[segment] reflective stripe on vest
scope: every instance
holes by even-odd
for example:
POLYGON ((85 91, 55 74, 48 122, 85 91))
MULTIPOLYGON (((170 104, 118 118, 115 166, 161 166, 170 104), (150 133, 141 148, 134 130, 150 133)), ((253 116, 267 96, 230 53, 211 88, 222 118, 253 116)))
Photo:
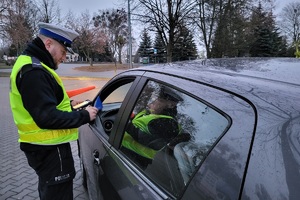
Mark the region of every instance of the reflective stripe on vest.
POLYGON ((53 130, 49 130, 47 129, 42 132, 32 133, 20 134, 19 136, 19 140, 22 141, 31 141, 32 143, 36 143, 33 141, 46 141, 42 143, 44 144, 50 144, 52 143, 48 141, 51 140, 54 138, 56 138, 56 143, 62 143, 67 142, 64 140, 68 139, 71 134, 76 133, 79 131, 75 128, 73 129, 65 129, 53 130))
MULTIPOLYGON (((22 55, 18 57, 18 58, 12 70, 10 78, 10 102, 13 115, 14 121, 17 126, 19 135, 19 142, 23 142, 37 144, 46 144, 48 145, 64 143, 78 139, 78 128, 68 129, 43 129, 39 128, 23 105, 22 99, 17 87, 16 82, 17 76, 22 67, 29 64, 32 64, 32 58, 28 56, 22 55)), ((42 63, 36 63, 42 65, 55 79, 61 87, 63 91, 64 96, 62 102, 58 105, 56 107, 58 110, 70 112, 72 111, 70 104, 70 100, 64 88, 62 81, 59 77, 54 70, 48 67, 42 63)))
POLYGON ((122 146, 123 146, 144 157, 151 159, 153 159, 156 154, 158 151, 152 149, 141 144, 132 138, 132 136, 126 132, 125 133, 122 142, 122 146))

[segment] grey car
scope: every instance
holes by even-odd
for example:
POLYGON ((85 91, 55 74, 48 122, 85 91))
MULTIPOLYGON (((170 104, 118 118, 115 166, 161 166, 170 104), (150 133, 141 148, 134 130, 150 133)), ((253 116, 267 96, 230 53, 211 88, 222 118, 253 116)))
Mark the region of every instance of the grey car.
POLYGON ((88 191, 90 199, 256 199, 300 199, 300 191, 300 61, 292 58, 276 58, 258 59, 245 58, 241 59, 217 59, 149 66, 132 69, 118 74, 103 87, 91 102, 101 108, 95 121, 80 128, 79 145, 83 174, 83 181, 88 191), (151 113, 151 105, 163 95, 171 95, 174 100, 168 106, 176 109, 171 118, 161 113, 158 118, 165 118, 157 123, 152 123, 152 119, 157 119, 157 115, 151 113), (169 121, 176 121, 176 126, 169 126, 169 121), (137 120, 143 116, 149 116, 144 120, 137 120), (141 127, 138 132, 132 131, 141 127))

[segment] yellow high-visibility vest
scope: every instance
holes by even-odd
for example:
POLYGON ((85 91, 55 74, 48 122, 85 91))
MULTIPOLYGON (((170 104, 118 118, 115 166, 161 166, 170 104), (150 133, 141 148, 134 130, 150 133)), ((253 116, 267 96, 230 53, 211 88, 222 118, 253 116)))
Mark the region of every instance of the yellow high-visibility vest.
MULTIPOLYGON (((32 118, 28 111, 24 108, 21 96, 18 90, 16 82, 18 72, 20 71, 22 67, 28 64, 32 64, 32 59, 30 56, 22 55, 18 57, 18 58, 12 70, 10 77, 10 103, 14 121, 18 129, 19 137, 19 142, 44 145, 52 145, 64 143, 76 140, 78 139, 78 128, 66 129, 43 129, 39 128, 32 118)), ((72 110, 70 103, 70 100, 63 86, 62 81, 55 71, 42 63, 39 63, 54 77, 57 82, 61 87, 63 91, 64 96, 62 102, 56 106, 57 109, 63 111, 71 112, 72 110)))
MULTIPOLYGON (((122 142, 122 146, 144 157, 152 160, 159 150, 155 150, 141 144, 132 137, 129 133, 125 132, 122 142)), ((165 118, 166 119, 173 119, 173 117, 165 115, 149 114, 145 114, 148 112, 145 110, 143 110, 135 116, 135 117, 132 121, 135 127, 140 129, 141 130, 146 134, 151 134, 148 128, 148 126, 149 122, 155 119, 165 118)), ((179 125, 178 124, 178 129, 180 129, 179 125)))

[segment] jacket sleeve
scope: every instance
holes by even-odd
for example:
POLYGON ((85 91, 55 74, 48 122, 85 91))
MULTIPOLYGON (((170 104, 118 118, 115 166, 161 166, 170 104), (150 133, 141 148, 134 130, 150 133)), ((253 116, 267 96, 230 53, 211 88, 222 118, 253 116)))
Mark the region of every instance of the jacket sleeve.
POLYGON ((61 101, 63 98, 63 94, 62 89, 55 80, 50 74, 40 69, 34 69, 27 73, 22 76, 19 87, 19 91, 22 97, 23 104, 26 110, 29 112, 33 119, 40 128, 47 129, 61 129, 76 128, 90 121, 89 113, 85 110, 68 112, 58 110, 56 107, 61 101))

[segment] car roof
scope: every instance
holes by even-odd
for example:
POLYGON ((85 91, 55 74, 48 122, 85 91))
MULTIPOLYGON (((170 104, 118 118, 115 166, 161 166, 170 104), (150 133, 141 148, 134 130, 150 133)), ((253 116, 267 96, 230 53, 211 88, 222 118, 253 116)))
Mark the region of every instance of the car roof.
MULTIPOLYGON (((175 76, 183 77, 197 81, 208 81, 217 85, 233 90, 236 82, 231 84, 230 82, 224 85, 223 79, 228 79, 235 80, 238 82, 246 82, 251 85, 256 86, 260 85, 264 83, 271 87, 278 84, 283 84, 289 87, 300 87, 300 60, 295 58, 225 58, 223 59, 213 59, 189 61, 164 64, 159 64, 142 67, 134 69, 132 70, 138 70, 149 71, 168 74, 175 76), (211 80, 213 75, 219 78, 211 80)), ((243 88, 239 88, 239 90, 243 90, 243 88)))
POLYGON ((180 77, 209 85, 238 94, 248 99, 255 104, 258 105, 262 103, 260 100, 268 101, 275 98, 283 107, 285 103, 297 106, 299 101, 300 81, 300 60, 295 58, 225 58, 223 59, 213 59, 189 61, 164 64, 158 64, 132 69, 133 70, 139 70, 167 74, 180 77), (287 98, 289 98, 289 102, 285 102, 287 98))

